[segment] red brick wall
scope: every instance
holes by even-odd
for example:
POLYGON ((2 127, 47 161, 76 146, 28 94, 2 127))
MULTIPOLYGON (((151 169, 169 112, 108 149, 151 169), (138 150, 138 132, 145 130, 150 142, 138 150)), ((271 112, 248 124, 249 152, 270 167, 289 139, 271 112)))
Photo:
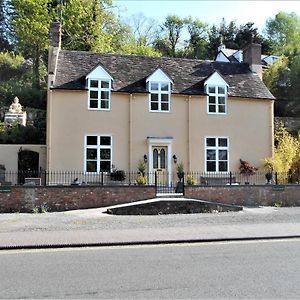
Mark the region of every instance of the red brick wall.
POLYGON ((125 203, 154 198, 156 197, 155 187, 135 186, 116 186, 112 187, 106 186, 99 186, 95 187, 89 186, 66 186, 60 187, 56 186, 38 187, 27 187, 11 186, 11 192, 0 192, 0 213, 9 212, 32 212, 33 209, 37 207, 46 206, 49 211, 61 211, 77 209, 92 208, 102 207, 117 204, 125 203))
POLYGON ((245 206, 272 206, 276 203, 280 203, 284 206, 300 206, 300 185, 280 186, 275 186, 271 185, 261 186, 250 185, 248 186, 220 186, 216 187, 190 186, 185 187, 185 198, 198 199, 212 201, 228 204, 233 204, 245 206))

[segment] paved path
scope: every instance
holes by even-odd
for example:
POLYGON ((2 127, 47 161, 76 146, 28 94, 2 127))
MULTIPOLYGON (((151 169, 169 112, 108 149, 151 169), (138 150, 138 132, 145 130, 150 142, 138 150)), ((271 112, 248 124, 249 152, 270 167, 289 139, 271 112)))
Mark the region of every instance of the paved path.
POLYGON ((287 208, 262 207, 258 208, 244 208, 242 212, 237 212, 177 215, 141 216, 117 216, 105 214, 106 208, 92 209, 40 214, 25 214, 17 213, 0 215, 0 248, 45 247, 57 246, 106 245, 152 243, 171 242, 223 240, 240 239, 294 237, 300 237, 300 207, 287 208))

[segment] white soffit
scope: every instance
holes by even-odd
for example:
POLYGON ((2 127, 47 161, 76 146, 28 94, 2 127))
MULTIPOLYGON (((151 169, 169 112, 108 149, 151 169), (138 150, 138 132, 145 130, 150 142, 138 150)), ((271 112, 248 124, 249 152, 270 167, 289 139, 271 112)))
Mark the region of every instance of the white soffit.
POLYGON ((159 68, 146 79, 146 82, 169 82, 173 83, 173 82, 170 77, 159 68))
POLYGON ((220 51, 217 56, 215 60, 215 61, 224 62, 230 62, 228 58, 224 55, 224 53, 220 51))
POLYGON ((228 84, 227 83, 220 74, 216 71, 211 75, 210 75, 206 81, 204 83, 205 86, 208 85, 223 86, 227 86, 228 88, 228 84))
POLYGON ((87 73, 86 79, 102 79, 113 80, 113 79, 109 73, 100 65, 97 66, 97 67, 92 70, 88 75, 87 73))

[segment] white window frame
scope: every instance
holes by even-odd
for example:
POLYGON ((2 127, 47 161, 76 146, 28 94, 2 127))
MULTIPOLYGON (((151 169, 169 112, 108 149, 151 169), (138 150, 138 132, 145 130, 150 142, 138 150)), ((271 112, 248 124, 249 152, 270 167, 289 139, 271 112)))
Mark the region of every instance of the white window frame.
POLYGON ((226 115, 227 113, 227 86, 225 85, 217 85, 209 84, 206 86, 208 95, 207 98, 207 113, 210 114, 215 114, 226 115), (215 112, 210 112, 210 105, 213 105, 209 103, 209 97, 215 97, 215 102, 214 104, 215 108, 215 112), (220 112, 219 109, 219 105, 220 105, 224 106, 225 110, 224 112, 220 112), (220 103, 219 98, 220 97, 224 97, 225 104, 220 103), (215 89, 215 93, 211 93, 209 92, 209 88, 213 88, 215 89), (223 93, 219 93, 219 88, 223 88, 224 90, 224 95, 223 93))
POLYGON ((88 108, 89 110, 93 110, 110 111, 111 107, 111 79, 105 78, 88 78, 88 108), (97 99, 91 99, 90 94, 91 91, 94 91, 98 93, 98 95, 97 99), (98 102, 98 104, 97 108, 94 108, 90 106, 90 101, 92 100, 93 102, 93 100, 98 102), (108 92, 108 99, 102 99, 101 96, 101 92, 108 92), (101 102, 104 101, 108 102, 108 108, 101 108, 101 102), (109 83, 109 84, 108 88, 103 88, 101 87, 101 83, 104 82, 104 81, 109 83), (91 87, 91 81, 97 81, 98 83, 98 87, 91 87))
POLYGON ((152 112, 170 112, 171 108, 171 100, 170 102, 171 96, 171 82, 162 82, 150 81, 148 82, 149 86, 149 111, 152 112), (158 109, 156 110, 151 109, 151 103, 155 101, 151 101, 151 95, 153 94, 157 94, 158 96, 158 109), (168 110, 163 110, 161 109, 162 105, 162 103, 168 103, 168 110), (165 91, 161 90, 161 86, 164 84, 164 85, 168 85, 168 91, 165 91), (162 95, 168 95, 168 101, 162 101, 161 98, 162 95), (152 86, 153 84, 157 84, 158 86, 158 90, 152 90, 152 86))
POLYGON ((223 136, 205 136, 204 140, 205 146, 205 154, 204 152, 205 157, 204 162, 205 160, 205 172, 210 174, 213 173, 224 174, 228 174, 229 170, 229 151, 230 147, 229 142, 229 137, 223 136), (215 150, 216 152, 216 161, 215 159, 216 165, 216 170, 214 171, 208 171, 207 168, 207 150, 215 150), (227 152, 227 170, 225 171, 219 171, 219 161, 220 163, 219 156, 219 150, 226 150, 227 152), (207 139, 215 139, 216 143, 215 142, 215 146, 207 146, 207 139), (219 142, 218 144, 219 139, 226 139, 227 141, 227 146, 219 146, 219 142))
MULTIPOLYGON (((84 172, 89 174, 101 172, 100 167, 102 159, 101 160, 100 155, 101 149, 110 149, 110 165, 109 172, 112 168, 113 154, 113 144, 112 135, 106 134, 97 135, 95 134, 86 134, 84 138, 84 172), (87 160, 88 162, 87 155, 87 149, 96 149, 97 151, 97 160, 96 158, 97 165, 97 169, 95 172, 87 170, 87 160), (87 145, 87 137, 97 137, 97 145, 87 145), (101 137, 110 137, 110 145, 101 145, 100 143, 101 137)), ((103 171, 104 173, 108 173, 108 171, 103 171)))

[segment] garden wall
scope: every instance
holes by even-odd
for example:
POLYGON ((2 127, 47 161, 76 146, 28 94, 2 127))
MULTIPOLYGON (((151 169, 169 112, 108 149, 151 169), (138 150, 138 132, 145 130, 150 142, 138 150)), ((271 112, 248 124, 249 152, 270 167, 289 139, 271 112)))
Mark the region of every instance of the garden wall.
POLYGON ((262 185, 236 186, 185 186, 185 198, 198 199, 218 202, 226 204, 232 204, 246 206, 271 206, 275 205, 284 206, 300 206, 300 185, 262 185))
POLYGON ((118 204, 125 203, 154 198, 156 197, 155 187, 149 186, 75 186, 39 186, 35 187, 29 186, 10 186, 8 187, 0 186, 0 213, 15 212, 32 212, 34 208, 46 207, 48 211, 60 211, 103 207, 118 204))

